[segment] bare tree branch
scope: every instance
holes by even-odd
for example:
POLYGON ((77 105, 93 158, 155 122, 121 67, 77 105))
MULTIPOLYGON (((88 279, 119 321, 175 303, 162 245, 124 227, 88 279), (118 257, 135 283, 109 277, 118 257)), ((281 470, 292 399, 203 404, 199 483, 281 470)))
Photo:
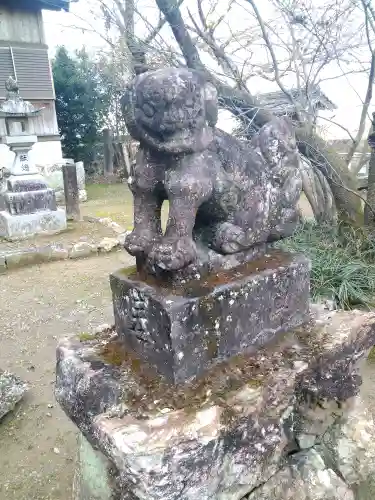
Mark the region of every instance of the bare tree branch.
POLYGON ((268 36, 268 34, 262 18, 254 0, 247 0, 253 8, 255 15, 257 19, 262 32, 263 38, 265 42, 271 57, 273 64, 275 75, 275 79, 277 83, 280 88, 288 98, 292 104, 296 107, 297 115, 298 113, 297 104, 294 99, 291 93, 286 89, 281 80, 279 68, 275 52, 274 52, 272 44, 268 36))
MULTIPOLYGON (((143 42, 146 46, 151 43, 160 32, 161 30, 164 26, 166 22, 166 18, 164 16, 160 16, 160 18, 158 24, 150 31, 149 35, 145 38, 143 42)), ((184 0, 178 0, 177 5, 179 7, 181 6, 184 0)))
MULTIPOLYGON (((371 64, 368 79, 366 94, 363 104, 357 133, 352 145, 346 157, 347 165, 351 162, 353 156, 357 149, 359 144, 362 139, 365 130, 366 120, 368 115, 369 107, 371 103, 373 94, 373 87, 375 75, 375 53, 372 48, 371 39, 369 31, 370 16, 369 15, 369 7, 365 8, 366 24, 366 32, 369 48, 371 52, 371 64)), ((364 3, 364 0, 361 1, 364 3)))

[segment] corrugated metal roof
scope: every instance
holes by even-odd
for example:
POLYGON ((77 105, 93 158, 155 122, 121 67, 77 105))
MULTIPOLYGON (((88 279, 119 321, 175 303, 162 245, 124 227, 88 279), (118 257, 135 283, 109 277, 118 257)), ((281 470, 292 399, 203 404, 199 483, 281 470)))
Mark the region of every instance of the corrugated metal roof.
POLYGON ((42 99, 53 100, 55 96, 53 87, 47 48, 21 47, 0 47, 0 99, 6 97, 6 90, 4 84, 9 76, 16 77, 18 82, 21 97, 28 100, 42 99))

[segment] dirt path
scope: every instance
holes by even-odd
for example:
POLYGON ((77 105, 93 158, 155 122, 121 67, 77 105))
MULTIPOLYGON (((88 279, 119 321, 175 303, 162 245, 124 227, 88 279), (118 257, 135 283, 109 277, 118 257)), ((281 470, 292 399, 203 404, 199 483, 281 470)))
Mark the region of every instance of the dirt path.
POLYGON ((54 394, 55 351, 57 339, 66 335, 91 331, 100 324, 112 322, 112 307, 110 295, 108 276, 112 270, 132 264, 130 257, 124 251, 85 260, 57 262, 39 267, 31 267, 0 276, 0 367, 11 371, 30 383, 31 388, 27 396, 14 413, 0 422, 0 500, 70 500, 71 488, 75 454, 75 428, 55 403, 54 394))

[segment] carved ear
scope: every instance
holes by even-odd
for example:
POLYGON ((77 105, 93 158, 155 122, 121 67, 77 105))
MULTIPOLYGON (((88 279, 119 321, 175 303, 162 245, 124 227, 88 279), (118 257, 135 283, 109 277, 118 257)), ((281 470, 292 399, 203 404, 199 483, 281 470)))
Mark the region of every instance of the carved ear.
POLYGON ((218 117, 218 104, 217 91, 215 87, 210 83, 205 83, 204 88, 204 97, 206 112, 206 117, 209 125, 213 127, 216 125, 218 117))

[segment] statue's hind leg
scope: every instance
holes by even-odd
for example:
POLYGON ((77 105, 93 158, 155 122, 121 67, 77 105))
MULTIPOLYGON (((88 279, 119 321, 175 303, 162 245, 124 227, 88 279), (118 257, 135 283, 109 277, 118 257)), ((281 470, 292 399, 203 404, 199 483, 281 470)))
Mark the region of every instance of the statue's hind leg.
POLYGON ((268 240, 269 234, 269 230, 249 229, 245 230, 238 226, 229 222, 224 222, 217 225, 211 244, 211 247, 215 250, 223 254, 230 254, 237 253, 241 251, 245 251, 253 247, 264 243, 268 240))

